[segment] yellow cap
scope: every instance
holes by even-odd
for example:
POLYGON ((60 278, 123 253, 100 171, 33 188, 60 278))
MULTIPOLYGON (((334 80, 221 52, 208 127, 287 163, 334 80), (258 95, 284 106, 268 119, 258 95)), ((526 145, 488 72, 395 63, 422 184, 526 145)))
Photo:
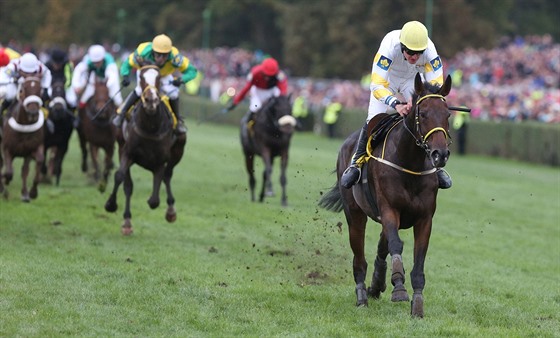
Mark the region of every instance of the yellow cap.
POLYGON ((410 50, 415 51, 422 51, 426 49, 428 45, 428 32, 425 26, 421 23, 417 21, 410 21, 405 24, 402 28, 400 36, 400 42, 406 47, 410 50))
POLYGON ((167 53, 171 52, 172 48, 172 42, 170 38, 166 35, 162 34, 155 37, 152 42, 152 50, 158 53, 167 53))

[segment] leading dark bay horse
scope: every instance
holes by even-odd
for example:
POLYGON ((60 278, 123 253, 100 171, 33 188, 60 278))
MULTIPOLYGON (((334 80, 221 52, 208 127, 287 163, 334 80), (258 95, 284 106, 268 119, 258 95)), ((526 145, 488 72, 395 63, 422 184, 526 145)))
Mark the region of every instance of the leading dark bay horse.
POLYGON ((112 99, 109 95, 109 91, 105 81, 95 77, 95 93, 88 101, 85 108, 79 108, 79 123, 77 129, 82 155, 82 172, 88 172, 87 155, 87 144, 89 147, 93 168, 93 177, 98 185, 98 189, 101 193, 105 191, 109 175, 114 166, 113 158, 116 140, 116 129, 112 122, 112 118, 116 111, 116 107, 112 99), (105 152, 103 172, 101 176, 98 161, 100 148, 105 152))
POLYGON ((54 175, 57 187, 60 183, 60 179, 62 172, 62 163, 68 149, 69 142, 74 126, 74 116, 72 111, 68 107, 66 100, 64 81, 56 81, 51 84, 52 92, 51 99, 48 105, 49 113, 48 119, 52 122, 53 129, 45 128, 45 134, 44 147, 45 161, 42 168, 43 180, 49 183, 52 176, 54 175))
POLYGON ((3 180, 0 179, 0 191, 6 199, 8 196, 8 191, 7 187, 13 178, 13 162, 14 158, 23 157, 23 164, 21 172, 22 178, 21 200, 27 202, 38 197, 38 187, 41 177, 41 167, 44 161, 44 124, 45 118, 42 108, 43 102, 41 98, 41 78, 30 76, 25 78, 19 86, 17 97, 17 101, 8 110, 8 115, 4 118, 3 127, 2 150, 4 155, 4 159, 0 158, 0 168, 5 164, 4 171, 2 176, 3 180), (36 162, 35 174, 31 189, 28 191, 27 180, 29 172, 29 166, 32 159, 36 162))
POLYGON ((414 236, 414 264, 410 275, 413 292, 411 312, 414 317, 424 317, 423 292, 425 284, 424 265, 432 227, 432 218, 435 213, 438 188, 437 168, 444 167, 450 154, 448 147, 450 142, 448 133, 450 112, 445 100, 451 88, 451 78, 448 76, 442 88, 422 82, 418 73, 415 79, 415 90, 411 112, 405 119, 398 119, 381 139, 382 142, 368 149, 369 161, 362 166, 362 175, 359 183, 350 189, 343 188, 340 184, 340 177, 350 162, 357 141, 358 133, 354 133, 344 142, 339 153, 337 163, 337 184, 321 198, 319 205, 327 209, 339 212, 343 209, 348 224, 350 245, 354 255, 353 262, 353 274, 356 285, 357 306, 368 306, 368 295, 377 299, 386 288, 387 255, 390 254, 392 267, 391 280, 394 287, 392 294, 392 302, 409 301, 409 296, 405 288, 405 273, 402 259, 403 243, 399 236, 398 230, 413 228, 414 236), (371 285, 366 291, 365 283, 367 266, 364 249, 366 224, 368 217, 381 224, 382 228, 378 245, 371 285))
POLYGON ((180 134, 173 133, 173 119, 169 109, 160 93, 160 75, 158 66, 146 65, 139 70, 140 87, 142 88, 141 101, 133 108, 131 122, 125 122, 118 134, 120 165, 114 176, 114 187, 105 205, 106 212, 114 212, 118 209, 116 199, 119 186, 124 182, 123 187, 126 199, 123 216, 124 220, 121 229, 123 235, 130 235, 133 231, 131 219, 130 202, 133 190, 133 182, 131 177, 130 168, 134 163, 153 173, 153 182, 152 193, 147 202, 151 209, 157 208, 160 203, 159 194, 162 180, 166 188, 167 196, 167 208, 165 217, 168 222, 175 222, 177 215, 174 207, 175 201, 171 188, 171 180, 174 168, 180 161, 183 155, 187 139, 186 133, 180 134))
POLYGON ((282 190, 281 202, 282 206, 287 206, 286 184, 287 184, 286 172, 289 156, 289 148, 293 132, 296 125, 296 120, 292 115, 292 108, 289 96, 280 96, 271 98, 264 103, 260 111, 256 114, 253 121, 248 122, 245 116, 241 121, 240 137, 244 155, 247 172, 249 176, 249 184, 251 192, 251 200, 255 202, 255 190, 256 182, 254 174, 254 161, 255 155, 260 156, 263 160, 265 167, 263 171, 263 182, 260 194, 259 201, 263 202, 265 196, 274 196, 271 180, 274 158, 280 156, 281 161, 280 174, 280 182, 282 190))

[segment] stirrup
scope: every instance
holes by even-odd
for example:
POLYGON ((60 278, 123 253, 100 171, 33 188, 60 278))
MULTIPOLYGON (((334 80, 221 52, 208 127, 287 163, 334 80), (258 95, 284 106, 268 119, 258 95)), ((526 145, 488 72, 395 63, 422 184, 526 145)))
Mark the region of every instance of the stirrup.
POLYGON ((361 170, 355 165, 350 165, 344 172, 341 178, 341 184, 344 188, 348 189, 350 188, 357 183, 358 183, 361 177, 361 170))

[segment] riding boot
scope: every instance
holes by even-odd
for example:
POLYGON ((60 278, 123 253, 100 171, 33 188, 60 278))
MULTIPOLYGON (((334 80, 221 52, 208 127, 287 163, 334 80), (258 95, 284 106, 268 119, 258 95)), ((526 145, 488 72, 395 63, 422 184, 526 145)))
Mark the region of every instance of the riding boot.
POLYGON ((4 99, 0 107, 0 115, 4 115, 4 110, 5 110, 11 105, 12 101, 13 100, 10 100, 4 99))
POLYGON ((183 134, 187 131, 182 118, 179 111, 179 100, 178 98, 176 99, 171 99, 169 100, 169 104, 172 110, 172 112, 175 116, 177 120, 177 125, 174 131, 178 134, 183 134))
POLYGON ((117 110, 115 118, 113 119, 113 123, 116 127, 120 127, 122 124, 124 120, 129 109, 136 103, 139 98, 134 89, 126 98, 123 104, 117 110))
POLYGON ((439 187, 441 189, 447 189, 451 187, 452 186, 452 182, 451 178, 447 172, 443 169, 442 170, 441 168, 436 171, 438 177, 439 187))
POLYGON ((356 162, 366 154, 366 150, 368 137, 367 132, 367 122, 362 128, 359 136, 355 154, 353 155, 350 166, 345 170, 341 178, 341 185, 345 188, 349 188, 356 184, 360 178, 361 170, 360 172, 361 164, 356 162))
POLYGON ((246 122, 247 124, 254 119, 255 113, 249 110, 248 110, 244 117, 243 118, 246 122))

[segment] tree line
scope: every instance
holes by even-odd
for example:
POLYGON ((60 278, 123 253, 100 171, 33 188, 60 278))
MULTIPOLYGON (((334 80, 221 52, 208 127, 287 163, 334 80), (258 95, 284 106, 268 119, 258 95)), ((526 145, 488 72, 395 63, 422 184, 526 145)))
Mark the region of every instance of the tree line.
POLYGON ((428 0, 420 1, 398 0, 139 0, 132 1, 122 0, 0 0, 0 43, 6 44, 12 39, 41 49, 53 46, 66 47, 73 43, 84 45, 95 43, 116 43, 130 49, 160 33, 167 33, 180 49, 227 47, 239 47, 251 50, 260 50, 275 57, 296 76, 306 76, 326 78, 357 79, 371 66, 371 61, 383 37, 388 31, 400 28, 408 20, 420 20, 427 26, 440 54, 448 58, 467 47, 480 48, 493 48, 501 36, 551 34, 557 42, 560 37, 560 0, 428 0))

